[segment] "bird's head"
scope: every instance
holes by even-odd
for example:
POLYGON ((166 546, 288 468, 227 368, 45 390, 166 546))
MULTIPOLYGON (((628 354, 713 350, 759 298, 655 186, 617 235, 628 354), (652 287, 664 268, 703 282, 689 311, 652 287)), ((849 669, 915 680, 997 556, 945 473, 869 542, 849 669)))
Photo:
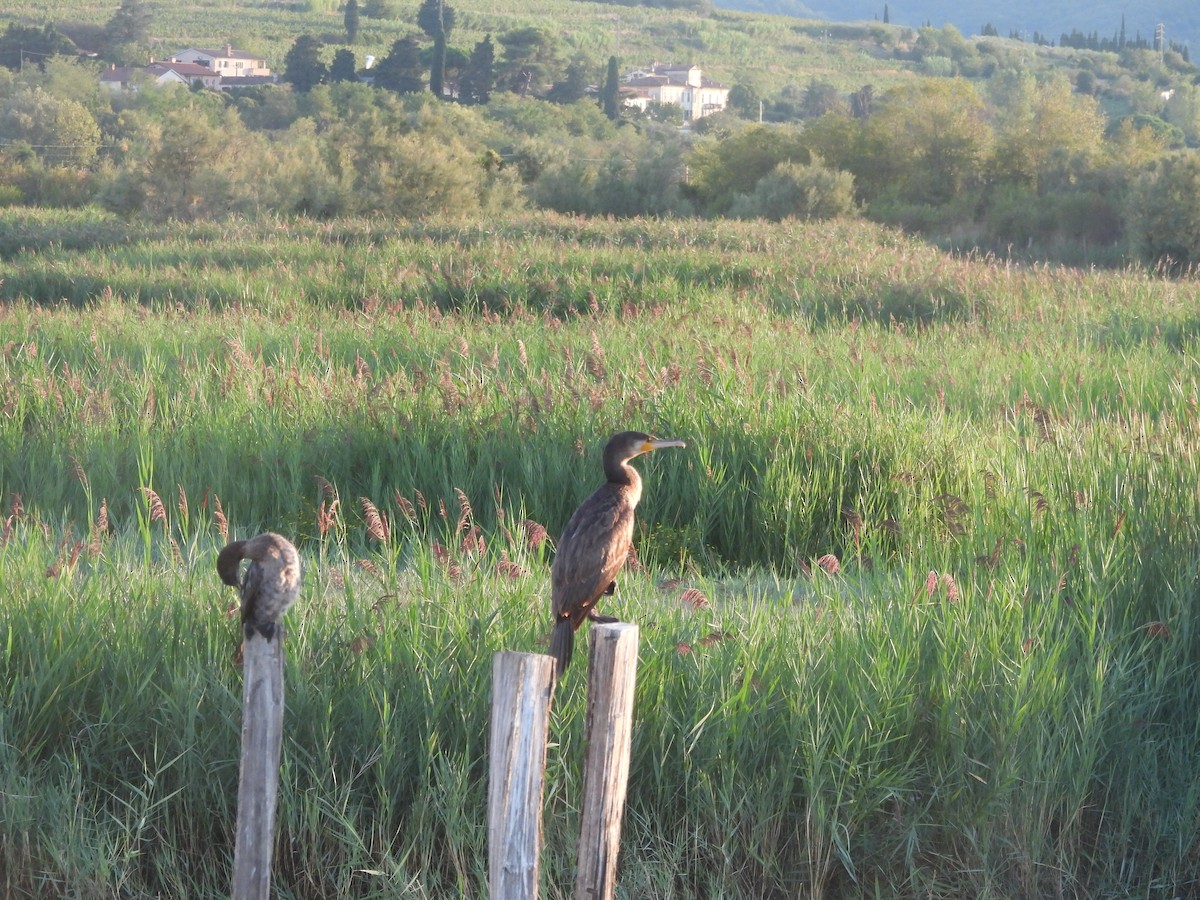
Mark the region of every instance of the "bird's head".
POLYGON ((240 587, 241 583, 241 562, 245 555, 246 541, 234 541, 225 546, 220 552, 217 558, 216 567, 222 582, 229 586, 240 587))
POLYGON ((606 445, 604 453, 605 459, 613 459, 621 462, 625 462, 638 456, 656 450, 671 447, 686 447, 685 442, 680 440, 660 440, 646 433, 638 431, 624 431, 616 434, 611 437, 606 445))

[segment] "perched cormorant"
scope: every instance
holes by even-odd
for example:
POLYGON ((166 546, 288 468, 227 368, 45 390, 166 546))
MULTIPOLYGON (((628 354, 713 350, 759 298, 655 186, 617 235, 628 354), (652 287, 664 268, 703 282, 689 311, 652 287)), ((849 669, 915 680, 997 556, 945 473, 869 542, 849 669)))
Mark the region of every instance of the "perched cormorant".
POLYGON ((216 566, 221 579, 224 583, 238 588, 241 599, 241 615, 244 634, 248 637, 256 630, 269 641, 274 637, 278 620, 297 598, 301 584, 301 568, 299 556, 291 542, 278 534, 267 532, 245 541, 234 541, 225 546, 218 555, 216 566), (251 560, 243 575, 241 571, 242 559, 251 560))
POLYGON ((550 654, 556 658, 558 675, 562 675, 571 658, 574 633, 586 618, 596 622, 614 622, 615 618, 597 615, 594 607, 600 596, 615 592, 615 577, 627 558, 632 543, 634 512, 643 491, 641 478, 630 462, 636 456, 666 447, 685 447, 685 442, 677 440, 658 440, 642 432, 627 431, 614 434, 605 445, 603 463, 607 481, 579 506, 568 521, 557 544, 551 575, 554 626, 550 643, 550 654))

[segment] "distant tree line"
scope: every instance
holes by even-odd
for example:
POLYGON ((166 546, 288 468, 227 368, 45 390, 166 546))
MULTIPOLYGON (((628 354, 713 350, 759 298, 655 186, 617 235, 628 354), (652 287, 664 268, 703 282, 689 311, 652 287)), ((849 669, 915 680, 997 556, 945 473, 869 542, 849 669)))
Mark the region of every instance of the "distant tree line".
MULTIPOLYGON (((1086 33, 1076 29, 1062 33, 1056 44, 1060 47, 1119 53, 1126 50, 1154 50, 1165 49, 1178 55, 1185 61, 1190 61, 1190 54, 1186 43, 1167 41, 1165 48, 1159 48, 1155 41, 1142 37, 1139 31, 1133 38, 1127 37, 1125 20, 1123 16, 1120 27, 1111 37, 1101 37, 1097 30, 1086 33)), ((1007 34, 1010 39, 1031 43, 1041 46, 1055 46, 1054 40, 1036 30, 1030 32, 1014 29, 1007 34)), ((989 21, 982 26, 981 35, 987 37, 999 37, 999 30, 989 21)))
MULTIPOLYGON (((0 202, 63 206, 98 204, 123 215, 189 219, 261 212, 326 217, 367 214, 484 216, 528 205, 584 215, 726 216, 769 219, 861 216, 970 247, 1140 255, 1176 268, 1200 262, 1200 107, 1195 70, 1134 47, 1034 75, 1023 54, 965 40, 953 29, 922 28, 895 50, 937 74, 880 91, 868 83, 849 93, 818 78, 762 96, 749 84, 732 85, 729 109, 680 129, 678 108, 639 117, 621 103, 619 60, 568 56, 556 35, 532 26, 484 37, 466 55, 445 41, 444 93, 430 91, 439 31, 450 37, 455 18, 448 4, 427 0, 429 30, 403 35, 371 70, 357 68, 352 48, 342 45, 327 63, 319 38, 298 36, 284 61, 287 84, 231 92, 151 90, 112 94, 98 84, 96 66, 63 52, 0 70, 0 202)), ((37 35, 55 47, 55 33, 41 28, 37 35)))

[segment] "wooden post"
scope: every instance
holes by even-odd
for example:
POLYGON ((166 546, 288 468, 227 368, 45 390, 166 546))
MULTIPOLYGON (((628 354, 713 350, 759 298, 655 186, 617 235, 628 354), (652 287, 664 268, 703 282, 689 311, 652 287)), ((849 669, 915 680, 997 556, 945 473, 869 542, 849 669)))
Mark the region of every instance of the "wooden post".
POLYGON ((284 701, 282 630, 276 627, 274 637, 270 641, 253 628, 243 641, 243 673, 244 677, 242 739, 232 896, 233 900, 266 900, 269 895, 280 754, 282 742, 284 701))
POLYGON ((555 682, 555 659, 549 655, 507 652, 494 654, 489 780, 489 893, 492 900, 535 900, 538 894, 543 787, 551 701, 555 682))
POLYGON ((615 894, 616 870, 621 824, 625 803, 630 762, 634 693, 638 646, 638 627, 631 623, 593 624, 590 629, 590 639, 583 789, 576 889, 576 900, 612 900, 615 894))

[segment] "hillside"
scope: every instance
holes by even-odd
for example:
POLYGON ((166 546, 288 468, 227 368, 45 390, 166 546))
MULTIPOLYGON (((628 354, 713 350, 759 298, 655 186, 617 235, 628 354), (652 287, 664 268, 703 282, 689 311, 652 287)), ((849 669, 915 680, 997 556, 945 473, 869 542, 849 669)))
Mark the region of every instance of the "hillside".
POLYGON ((795 0, 718 0, 717 6, 729 9, 770 13, 839 22, 881 20, 886 4, 890 23, 918 27, 929 23, 938 28, 950 23, 967 36, 978 34, 989 22, 1002 35, 1038 32, 1056 43, 1062 34, 1078 30, 1086 34, 1096 32, 1102 38, 1116 36, 1124 19, 1127 37, 1152 39, 1157 24, 1163 24, 1168 41, 1189 44, 1193 49, 1200 40, 1200 6, 1189 0, 1156 0, 1133 7, 1120 0, 1101 0, 1092 3, 1074 2, 1048 4, 1030 0, 1017 0, 1001 5, 975 0, 881 0, 810 0, 806 3, 795 0))
POLYGON ((959 30, 876 22, 844 23, 709 8, 705 13, 568 0, 532 0, 519 6, 458 0, 449 41, 465 83, 485 74, 495 90, 439 105, 426 88, 422 61, 412 89, 383 83, 365 84, 354 61, 382 60, 415 41, 417 6, 397 4, 365 21, 350 43, 336 2, 288 6, 216 0, 212 7, 152 10, 152 20, 136 39, 105 47, 102 30, 110 9, 51 0, 38 12, 12 4, 18 23, 52 22, 80 48, 102 56, 12 75, 7 103, 20 114, 0 116, 0 142, 34 149, 34 156, 13 154, 1 185, 12 202, 71 206, 97 202, 122 215, 211 217, 265 209, 330 217, 371 213, 420 217, 451 209, 463 216, 519 206, 585 215, 769 218, 858 215, 962 247, 1008 253, 1012 247, 1074 263, 1121 265, 1134 258, 1185 268, 1200 258, 1178 223, 1194 216, 1189 168, 1200 161, 1172 153, 1200 146, 1200 97, 1195 68, 1180 53, 1137 50, 1115 53, 1035 45, 1001 36, 967 40, 959 30), (201 93, 171 103, 98 92, 98 69, 226 43, 260 56, 278 73, 297 44, 316 49, 291 91, 201 93), (628 69, 656 60, 690 63, 728 89, 729 115, 683 128, 683 105, 608 117, 587 93, 611 56, 628 69), (194 157, 198 144, 219 134, 244 150, 228 158, 215 147, 194 157), (472 74, 469 50, 491 43, 491 61, 472 74), (349 57, 350 77, 337 79, 325 65, 349 57), (62 167, 66 156, 82 173, 62 167))

